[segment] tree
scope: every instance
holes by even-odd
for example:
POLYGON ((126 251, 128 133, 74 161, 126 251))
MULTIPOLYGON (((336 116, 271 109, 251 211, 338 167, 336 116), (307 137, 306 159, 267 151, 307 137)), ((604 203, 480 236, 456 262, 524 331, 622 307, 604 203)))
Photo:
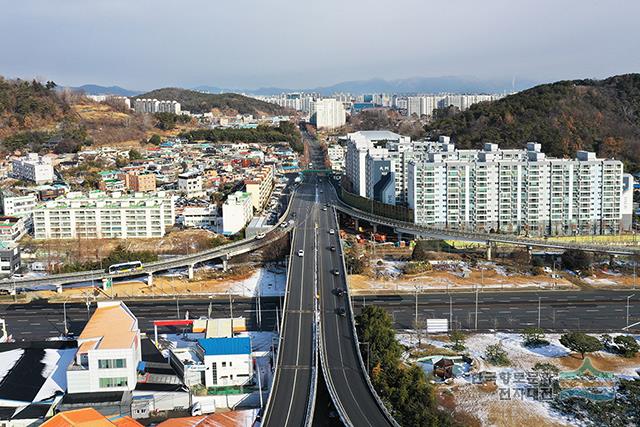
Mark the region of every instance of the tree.
POLYGON ((617 335, 613 340, 618 348, 618 352, 623 356, 627 358, 633 358, 640 349, 640 346, 636 340, 633 336, 625 335, 617 335))
POLYGON ((161 144, 162 140, 160 136, 156 134, 154 134, 149 138, 148 143, 155 145, 157 145, 156 146, 161 144))
MULTIPOLYGON (((368 349, 369 353, 364 355, 369 356, 370 366, 375 366, 379 364, 382 370, 384 371, 395 365, 402 353, 402 349, 396 340, 391 317, 383 308, 375 306, 368 306, 363 309, 361 314, 356 317, 356 323, 358 331, 358 336, 360 341, 369 343, 368 349)), ((367 351, 367 346, 362 349, 367 351)))
POLYGON ((429 245, 428 241, 418 240, 415 245, 412 254, 412 260, 417 261, 427 261, 431 258, 429 255, 429 245))
POLYGON ((559 368, 552 364, 547 362, 537 362, 532 369, 539 372, 546 374, 550 376, 553 375, 557 375, 559 372, 559 368))
POLYGON ((587 353, 598 351, 604 348, 603 344, 596 338, 581 332, 570 332, 572 333, 563 334, 560 339, 560 343, 564 346, 573 351, 581 354, 581 358, 584 359, 584 355, 587 353))
POLYGON ((455 351, 464 351, 466 347, 465 346, 466 335, 461 331, 459 330, 454 330, 450 333, 449 337, 450 339, 453 343, 452 349, 455 351))
POLYGON ((588 270, 593 262, 593 258, 592 255, 584 251, 576 249, 567 249, 561 256, 562 265, 566 268, 573 270, 588 270))
POLYGON ((143 157, 141 153, 135 149, 130 149, 129 154, 129 160, 139 160, 143 159, 143 157))
POLYGON ((507 353, 504 349, 501 343, 496 344, 487 346, 485 354, 485 358, 491 363, 498 366, 504 366, 509 365, 510 362, 507 353))
POLYGON ((524 347, 537 347, 547 345, 550 343, 544 338, 546 337, 542 328, 526 328, 521 335, 524 347))

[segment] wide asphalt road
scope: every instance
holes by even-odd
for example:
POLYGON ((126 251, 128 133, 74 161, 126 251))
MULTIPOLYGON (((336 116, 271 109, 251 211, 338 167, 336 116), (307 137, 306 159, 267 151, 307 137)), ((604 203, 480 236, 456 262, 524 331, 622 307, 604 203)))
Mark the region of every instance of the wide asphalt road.
MULTIPOLYGON (((347 425, 356 426, 388 426, 392 425, 368 385, 358 354, 359 350, 353 327, 348 299, 346 295, 340 296, 336 295, 336 289, 346 289, 344 265, 342 261, 342 250, 339 239, 337 222, 333 210, 325 207, 321 209, 318 233, 319 250, 318 257, 318 284, 320 296, 320 306, 322 345, 320 349, 325 355, 326 365, 323 370, 329 391, 333 387, 335 395, 334 403, 337 409, 343 416, 347 425)), ((323 203, 329 200, 334 189, 325 181, 319 185, 320 199, 323 203)))
POLYGON ((296 225, 292 242, 292 255, 288 273, 287 294, 284 307, 285 315, 277 361, 277 370, 262 425, 267 426, 305 426, 312 390, 315 386, 312 371, 315 354, 313 329, 315 320, 314 309, 315 293, 314 289, 315 281, 315 260, 314 256, 315 236, 315 224, 317 220, 317 208, 314 204, 315 194, 315 186, 303 183, 295 194, 292 209, 296 216, 296 225), (305 251, 303 257, 297 254, 299 250, 305 251))

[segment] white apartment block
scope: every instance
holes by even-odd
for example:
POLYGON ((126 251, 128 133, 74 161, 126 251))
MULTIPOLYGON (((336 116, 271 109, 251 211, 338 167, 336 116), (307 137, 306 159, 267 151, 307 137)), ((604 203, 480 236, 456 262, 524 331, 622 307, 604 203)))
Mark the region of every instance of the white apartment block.
POLYGON ((181 221, 183 226, 187 227, 206 228, 214 228, 218 223, 217 209, 213 206, 203 207, 193 207, 189 206, 184 208, 181 221))
POLYGON ((149 99, 136 99, 134 103, 134 109, 136 113, 148 113, 150 114, 164 112, 176 114, 181 114, 181 104, 176 101, 165 100, 149 99))
POLYGON ((24 157, 12 161, 12 175, 14 178, 32 182, 39 184, 51 183, 54 179, 53 165, 50 157, 40 156, 36 153, 31 153, 24 157))
POLYGON ((0 201, 2 208, 2 214, 6 216, 28 216, 30 217, 38 202, 37 194, 31 193, 24 195, 17 195, 5 190, 0 192, 0 201))
POLYGON ((342 172, 345 170, 345 149, 342 145, 338 144, 334 144, 327 147, 328 157, 331 164, 331 168, 335 171, 342 172))
POLYGON ((176 196, 164 192, 150 193, 136 193, 129 195, 116 192, 109 195, 100 191, 94 191, 87 194, 73 192, 37 206, 33 214, 34 238, 39 239, 111 238, 162 237, 175 221, 175 206, 176 196))
POLYGON ((98 306, 78 338, 78 349, 74 361, 67 369, 67 393, 85 393, 134 390, 137 383, 137 371, 138 365, 141 360, 141 350, 140 333, 137 319, 122 301, 99 301, 98 306))
POLYGON ((249 193, 251 198, 253 208, 258 212, 262 211, 262 210, 268 201, 274 186, 274 167, 267 165, 255 171, 251 174, 252 176, 244 181, 247 193, 249 193))
POLYGON ((406 98, 407 110, 407 116, 415 115, 419 117, 424 116, 432 117, 434 109, 453 106, 463 111, 467 109, 474 104, 485 101, 493 101, 504 97, 500 94, 464 94, 460 95, 454 94, 442 95, 427 95, 411 96, 406 98))
POLYGON ((346 122, 346 112, 343 103, 331 98, 327 98, 314 101, 311 106, 311 122, 319 129, 334 129, 343 126, 346 122))
POLYGON ((618 233, 624 225, 623 218, 630 218, 631 209, 622 202, 629 199, 633 186, 623 189, 623 167, 621 161, 596 158, 595 153, 579 151, 575 159, 548 158, 540 150, 540 143, 527 143, 526 149, 499 149, 496 144, 485 144, 484 150, 458 150, 450 143, 442 142, 438 150, 426 153, 426 158, 410 162, 408 170, 408 206, 413 209, 414 221, 418 224, 442 228, 464 229, 491 232, 504 232, 530 235, 593 234, 618 233))
POLYGON ((222 233, 226 235, 232 235, 239 232, 250 222, 253 217, 253 206, 250 194, 248 193, 238 191, 228 196, 222 207, 223 217, 223 228, 222 233))
POLYGON ((203 183, 202 174, 197 171, 190 171, 178 175, 178 190, 182 193, 189 198, 202 196, 203 192, 203 183))

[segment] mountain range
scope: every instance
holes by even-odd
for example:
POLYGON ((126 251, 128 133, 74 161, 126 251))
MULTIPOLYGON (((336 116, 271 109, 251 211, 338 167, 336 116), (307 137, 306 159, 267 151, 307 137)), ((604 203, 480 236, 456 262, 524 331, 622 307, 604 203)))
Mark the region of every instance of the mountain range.
MULTIPOLYGON (((324 95, 343 92, 355 94, 374 93, 393 93, 400 94, 423 93, 498 93, 518 91, 532 87, 538 83, 531 80, 491 79, 481 79, 473 77, 457 76, 442 76, 440 77, 418 77, 389 80, 378 78, 341 82, 334 85, 304 88, 264 87, 251 89, 247 88, 237 88, 206 85, 202 85, 190 88, 197 91, 215 94, 226 93, 239 93, 257 95, 271 95, 290 92, 297 92, 318 93, 324 95)), ((101 94, 112 94, 124 96, 134 96, 143 92, 131 90, 116 86, 108 87, 88 84, 75 88, 92 95, 101 94)))

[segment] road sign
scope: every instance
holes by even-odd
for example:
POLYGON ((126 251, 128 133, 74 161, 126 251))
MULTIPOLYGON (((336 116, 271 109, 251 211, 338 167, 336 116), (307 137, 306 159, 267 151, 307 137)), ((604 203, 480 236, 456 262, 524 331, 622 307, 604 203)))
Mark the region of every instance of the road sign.
POLYGON ((444 333, 448 332, 448 319, 427 319, 427 333, 444 333))

